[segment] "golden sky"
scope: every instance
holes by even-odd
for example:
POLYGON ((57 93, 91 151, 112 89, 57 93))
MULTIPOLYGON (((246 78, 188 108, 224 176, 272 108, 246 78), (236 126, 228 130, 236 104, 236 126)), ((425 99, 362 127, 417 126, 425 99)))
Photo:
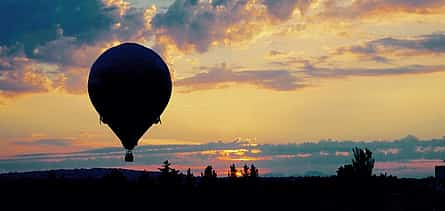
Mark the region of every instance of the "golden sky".
POLYGON ((257 143, 280 143, 314 141, 330 138, 340 140, 390 140, 413 134, 421 138, 442 137, 445 133, 445 0, 378 0, 374 1, 354 0, 274 0, 152 1, 145 3, 138 1, 109 0, 105 1, 80 1, 76 3, 52 2, 54 10, 46 8, 47 12, 57 14, 56 19, 39 15, 33 16, 32 11, 41 9, 38 5, 25 11, 11 11, 0 15, 3 20, 13 13, 31 13, 29 23, 37 19, 44 23, 30 29, 19 20, 8 17, 15 24, 9 35, 0 35, 0 149, 0 155, 53 151, 64 152, 121 145, 107 125, 100 125, 98 115, 90 102, 85 88, 90 65, 105 49, 123 42, 138 42, 156 50, 169 65, 174 81, 174 91, 170 102, 162 116, 162 124, 153 126, 144 136, 140 144, 205 143, 210 141, 242 139, 257 143), (77 14, 77 22, 65 16, 77 14), (69 8, 62 15, 56 8, 69 8))

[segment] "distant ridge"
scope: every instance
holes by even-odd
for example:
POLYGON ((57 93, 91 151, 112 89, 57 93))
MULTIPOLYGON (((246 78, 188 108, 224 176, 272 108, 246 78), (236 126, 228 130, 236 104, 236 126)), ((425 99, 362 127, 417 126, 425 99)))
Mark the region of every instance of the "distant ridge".
POLYGON ((159 177, 160 172, 154 172, 133 170, 118 168, 95 168, 87 169, 81 168, 83 169, 68 169, 46 170, 39 171, 21 172, 16 172, 4 173, 0 174, 0 180, 13 180, 28 179, 35 180, 46 179, 50 176, 57 178, 61 178, 69 180, 97 179, 100 179, 114 171, 118 171, 126 177, 128 181, 137 181, 140 176, 144 175, 150 177, 155 178, 159 177))

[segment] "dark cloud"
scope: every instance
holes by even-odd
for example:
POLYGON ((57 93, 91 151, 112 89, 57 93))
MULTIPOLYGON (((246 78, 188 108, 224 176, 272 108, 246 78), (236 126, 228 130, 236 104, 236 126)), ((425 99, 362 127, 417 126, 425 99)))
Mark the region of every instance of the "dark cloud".
POLYGON ((7 46, 22 45, 26 55, 32 57, 35 46, 46 44, 49 41, 58 39, 61 34, 68 37, 75 37, 78 42, 93 42, 102 33, 112 26, 116 22, 113 18, 116 12, 116 8, 106 7, 102 1, 90 0, 61 0, 45 1, 23 0, 2 0, 0 3, 0 23, 3 27, 0 30, 0 46, 7 46))
MULTIPOLYGON (((84 49, 92 46, 112 40, 137 40, 149 35, 145 28, 145 22, 142 9, 132 8, 128 8, 125 13, 121 15, 118 11, 118 8, 111 6, 106 7, 102 4, 102 8, 110 13, 102 14, 102 15, 111 20, 110 24, 105 25, 96 29, 94 39, 85 40, 82 36, 71 34, 66 34, 61 25, 58 25, 58 36, 54 39, 43 42, 37 45, 33 46, 33 50, 31 55, 27 54, 29 58, 42 62, 53 63, 65 66, 88 67, 91 65, 93 59, 97 57, 100 52, 100 49, 84 49), (80 59, 76 57, 79 50, 86 54, 91 54, 80 59)), ((97 11, 90 11, 101 14, 101 10, 97 11)))
POLYGON ((145 28, 146 22, 147 21, 144 16, 144 10, 140 8, 135 8, 131 7, 126 10, 125 14, 121 17, 113 17, 118 21, 119 25, 115 25, 111 30, 108 35, 114 39, 121 40, 138 40, 150 36, 152 33, 145 28))
MULTIPOLYGON (((60 37, 59 39, 50 41, 43 45, 39 45, 34 48, 32 58, 36 60, 45 62, 52 63, 67 65, 72 65, 76 63, 75 58, 72 57, 72 52, 78 48, 80 44, 76 37, 60 37)), ((86 63, 85 61, 82 62, 86 63)))
POLYGON ((4 27, 0 31, 0 96, 10 96, 27 93, 44 92, 57 88, 73 93, 80 93, 85 91, 85 81, 87 74, 87 70, 94 60, 100 53, 102 48, 109 46, 108 42, 116 40, 137 40, 149 35, 145 27, 144 10, 130 7, 125 9, 123 5, 99 0, 82 0, 78 1, 70 0, 39 1, 23 0, 6 0, 0 2, 0 22, 4 27))
MULTIPOLYGON (((74 140, 68 139, 38 139, 40 140, 28 141, 17 141, 12 144, 23 145, 27 145, 44 146, 49 146, 64 147, 71 146, 73 141, 74 140)), ((42 155, 46 155, 48 154, 44 154, 42 155)))
POLYGON ((229 85, 230 83, 243 84, 250 84, 261 88, 282 91, 286 91, 293 90, 304 87, 304 84, 300 83, 299 79, 289 71, 285 70, 255 70, 237 71, 233 71, 224 64, 223 65, 214 67, 205 72, 199 73, 191 77, 180 79, 175 82, 175 86, 180 87, 185 87, 187 91, 191 91, 203 89, 209 89, 223 87, 229 85))
MULTIPOLYGON (((401 139, 390 141, 348 141, 322 140, 318 142, 279 144, 262 144, 258 145, 238 140, 231 142, 212 142, 207 144, 193 145, 150 145, 137 147, 136 152, 138 165, 145 165, 153 170, 166 159, 170 160, 182 170, 191 166, 196 171, 201 171, 204 166, 211 164, 224 171, 231 162, 241 166, 247 163, 256 163, 263 175, 278 175, 285 176, 314 174, 315 170, 318 175, 332 175, 339 166, 345 163, 349 163, 352 157, 351 152, 352 148, 357 147, 367 148, 371 150, 376 160, 376 168, 374 173, 387 172, 398 176, 417 177, 431 176, 434 172, 432 164, 436 164, 444 159, 445 145, 445 139, 420 140, 412 135, 401 139), (423 163, 430 163, 422 168, 423 163)), ((110 167, 123 166, 122 155, 124 151, 120 148, 101 148, 99 149, 69 153, 44 153, 14 156, 0 161, 0 171, 6 172, 11 171, 26 171, 42 169, 67 168, 110 167)), ((57 143, 61 140, 41 140, 41 145, 57 143)), ((62 146, 71 142, 67 140, 62 146)))
POLYGON ((296 9, 294 8, 298 8, 301 13, 304 13, 308 8, 312 2, 315 2, 312 0, 263 0, 264 5, 266 5, 269 13, 275 17, 279 19, 284 20, 289 19, 292 14, 292 12, 296 9))

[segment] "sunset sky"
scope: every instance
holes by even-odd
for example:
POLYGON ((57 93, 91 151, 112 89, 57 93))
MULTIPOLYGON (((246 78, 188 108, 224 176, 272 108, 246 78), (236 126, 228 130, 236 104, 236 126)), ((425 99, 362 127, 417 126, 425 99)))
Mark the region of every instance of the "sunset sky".
MULTIPOLYGON (((90 66, 103 51, 122 42, 137 42, 153 49, 161 55, 169 66, 174 83, 172 99, 161 117, 162 124, 153 126, 141 140, 140 145, 160 144, 201 145, 217 141, 230 143, 235 140, 251 144, 285 146, 289 143, 317 143, 323 139, 379 142, 397 140, 411 134, 423 140, 440 139, 445 135, 445 0, 96 0, 61 0, 43 1, 21 0, 1 0, 0 6, 0 89, 0 171, 38 169, 37 167, 13 168, 15 164, 10 159, 22 154, 49 153, 76 153, 99 148, 120 147, 119 140, 106 125, 99 125, 99 117, 89 100, 86 88, 90 66)), ((421 153, 435 152, 434 156, 408 158, 439 160, 445 158, 440 152, 445 151, 445 145, 421 153)), ((205 166, 207 162, 202 160, 187 165, 205 166)), ((297 159, 304 158, 298 150, 292 154, 297 159)))

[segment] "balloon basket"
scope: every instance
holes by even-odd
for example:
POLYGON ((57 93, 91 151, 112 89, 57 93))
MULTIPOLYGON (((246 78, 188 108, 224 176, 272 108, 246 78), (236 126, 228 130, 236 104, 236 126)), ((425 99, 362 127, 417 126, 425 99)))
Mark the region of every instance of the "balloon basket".
POLYGON ((133 162, 134 160, 134 158, 133 154, 131 150, 128 150, 125 155, 125 161, 128 162, 133 162))

